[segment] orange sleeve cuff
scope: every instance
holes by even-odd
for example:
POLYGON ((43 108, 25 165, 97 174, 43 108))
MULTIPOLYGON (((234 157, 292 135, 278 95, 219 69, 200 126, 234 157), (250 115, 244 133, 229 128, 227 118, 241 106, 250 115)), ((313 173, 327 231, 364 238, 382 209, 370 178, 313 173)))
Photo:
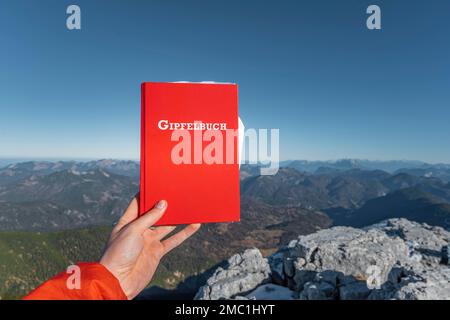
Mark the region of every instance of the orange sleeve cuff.
POLYGON ((79 263, 79 279, 78 286, 73 285, 73 280, 76 275, 74 273, 62 272, 44 283, 23 298, 25 300, 126 300, 127 298, 123 291, 117 278, 105 267, 99 263, 79 263))

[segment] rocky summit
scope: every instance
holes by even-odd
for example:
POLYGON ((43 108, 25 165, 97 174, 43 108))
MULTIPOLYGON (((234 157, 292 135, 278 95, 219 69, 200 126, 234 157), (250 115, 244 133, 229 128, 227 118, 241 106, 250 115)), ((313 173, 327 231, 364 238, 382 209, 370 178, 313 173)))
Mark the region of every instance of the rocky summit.
POLYGON ((404 300, 450 300, 450 269, 448 263, 448 251, 450 232, 440 227, 435 227, 410 221, 405 219, 392 219, 361 229, 346 227, 335 227, 297 238, 267 258, 263 257, 260 251, 254 248, 232 256, 223 267, 218 268, 196 294, 196 299, 286 299, 319 300, 389 299, 404 300))

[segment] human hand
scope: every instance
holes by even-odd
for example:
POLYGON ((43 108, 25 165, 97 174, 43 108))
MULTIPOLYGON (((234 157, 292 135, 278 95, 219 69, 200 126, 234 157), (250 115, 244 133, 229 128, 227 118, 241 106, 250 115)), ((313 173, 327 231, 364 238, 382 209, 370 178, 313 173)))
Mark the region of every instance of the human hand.
POLYGON ((172 226, 165 226, 148 229, 161 218, 167 207, 167 202, 163 200, 159 202, 156 206, 144 215, 138 218, 138 203, 136 198, 134 198, 125 212, 112 232, 105 251, 100 261, 119 281, 121 287, 128 299, 132 299, 136 296, 145 288, 152 278, 162 257, 171 250, 179 245, 193 234, 200 228, 201 224, 193 224, 189 225, 179 232, 164 240, 163 238, 176 228, 172 226))

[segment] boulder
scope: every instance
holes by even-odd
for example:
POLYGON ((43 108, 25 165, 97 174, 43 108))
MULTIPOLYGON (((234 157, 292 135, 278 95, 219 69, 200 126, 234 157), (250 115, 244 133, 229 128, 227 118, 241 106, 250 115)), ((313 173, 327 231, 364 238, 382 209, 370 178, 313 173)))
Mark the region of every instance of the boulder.
POLYGON ((258 287, 254 290, 245 296, 247 299, 256 300, 293 300, 296 295, 296 293, 286 287, 274 284, 265 284, 258 287))
POLYGON ((271 271, 272 278, 272 282, 282 285, 285 283, 286 279, 284 271, 284 256, 285 252, 281 250, 281 251, 275 253, 268 257, 268 260, 271 271))
POLYGON ((421 256, 420 263, 426 265, 433 265, 440 262, 441 258, 441 251, 444 246, 448 245, 450 238, 450 232, 438 226, 433 226, 423 223, 423 224, 407 220, 407 219, 400 218, 398 219, 390 219, 374 225, 367 228, 376 229, 386 233, 391 238, 397 237, 406 242, 409 246, 409 256, 419 255, 421 256))
POLYGON ((207 281, 206 285, 202 286, 197 293, 194 299, 206 300, 229 299, 236 295, 251 291, 260 285, 270 281, 270 268, 267 259, 263 257, 258 249, 249 249, 240 254, 236 254, 229 259, 225 268, 219 267, 207 281))
POLYGON ((395 264, 400 261, 404 262, 409 259, 409 253, 408 248, 404 241, 398 238, 391 238, 383 232, 375 229, 363 230, 346 227, 336 227, 334 228, 320 231, 316 233, 300 237, 290 253, 291 261, 305 260, 305 265, 292 263, 295 270, 293 278, 296 286, 292 289, 298 290, 302 290, 305 283, 312 280, 317 272, 318 273, 329 270, 353 277, 358 280, 365 281, 369 275, 368 270, 372 267, 377 267, 380 282, 385 282, 390 271, 395 264))
POLYGON ((340 300, 363 300, 367 299, 371 292, 371 289, 369 289, 367 283, 366 283, 362 281, 356 281, 349 283, 340 287, 339 290, 339 296, 340 300))
POLYGON ((337 292, 336 286, 326 282, 308 282, 304 284, 304 288, 300 294, 298 299, 305 300, 335 300, 337 292))
POLYGON ((396 289, 393 295, 393 299, 406 300, 450 300, 450 269, 447 267, 439 267, 433 270, 427 270, 416 275, 417 279, 414 281, 409 281, 403 285, 399 285, 397 291, 396 289))
POLYGON ((448 246, 443 246, 441 252, 441 263, 445 265, 450 265, 450 246, 446 245, 448 246))
POLYGON ((361 229, 342 227, 336 227, 319 231, 313 234, 301 236, 293 240, 285 247, 265 259, 257 249, 251 249, 230 258, 226 267, 217 269, 213 275, 197 293, 196 299, 278 299, 327 300, 335 299, 348 300, 373 299, 425 300, 450 299, 450 268, 448 268, 450 232, 442 228, 409 221, 405 219, 392 219, 361 229))

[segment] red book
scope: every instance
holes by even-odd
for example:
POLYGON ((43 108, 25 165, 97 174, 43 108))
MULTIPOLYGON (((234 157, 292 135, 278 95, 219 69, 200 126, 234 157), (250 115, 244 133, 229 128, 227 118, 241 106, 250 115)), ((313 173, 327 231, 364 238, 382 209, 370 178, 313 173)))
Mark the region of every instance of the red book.
POLYGON ((240 217, 239 173, 239 137, 235 134, 238 130, 238 87, 234 84, 198 83, 160 83, 151 82, 142 84, 141 119, 141 158, 140 207, 139 211, 141 215, 151 209, 161 199, 168 200, 168 208, 165 214, 155 225, 176 225, 180 224, 239 221, 240 217))

